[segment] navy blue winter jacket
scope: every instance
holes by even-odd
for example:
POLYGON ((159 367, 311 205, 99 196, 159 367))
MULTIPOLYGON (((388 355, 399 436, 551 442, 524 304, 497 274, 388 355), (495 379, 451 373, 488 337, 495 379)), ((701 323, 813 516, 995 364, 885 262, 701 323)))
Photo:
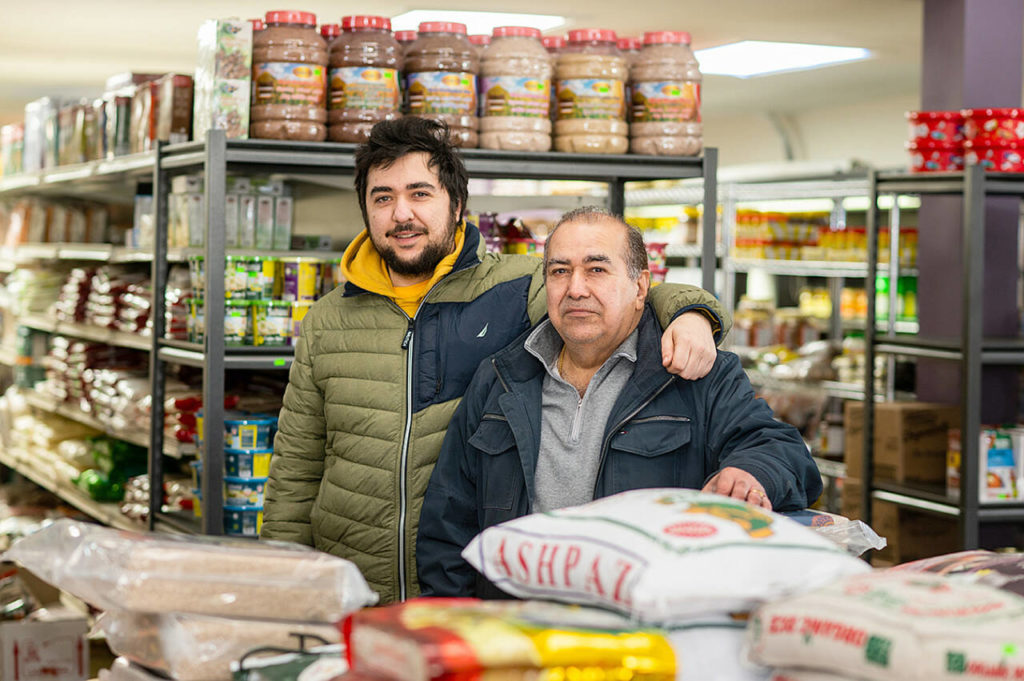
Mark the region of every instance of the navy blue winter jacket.
MULTIPOLYGON (((775 511, 802 510, 822 492, 821 477, 797 429, 775 420, 768 405, 756 396, 735 354, 721 351, 709 375, 693 382, 668 374, 661 365, 660 328, 648 305, 639 325, 638 354, 634 373, 617 400, 606 425, 594 499, 632 489, 658 487, 701 488, 710 477, 724 467, 736 467, 751 473, 764 487, 775 511)), ((498 593, 461 558, 461 550, 483 529, 532 512, 541 418, 541 398, 545 369, 524 347, 529 331, 480 365, 450 424, 422 507, 416 553, 422 595, 495 597, 498 593)))

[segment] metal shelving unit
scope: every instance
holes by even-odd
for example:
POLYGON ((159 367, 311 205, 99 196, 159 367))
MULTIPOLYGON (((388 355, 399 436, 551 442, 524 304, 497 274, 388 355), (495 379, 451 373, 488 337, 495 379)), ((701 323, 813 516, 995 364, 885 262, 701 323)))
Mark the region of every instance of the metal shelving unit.
MULTIPOLYGON (((871 366, 877 353, 957 362, 961 368, 961 492, 958 499, 949 498, 943 491, 903 485, 873 483, 873 463, 874 399, 866 399, 864 419, 863 495, 862 508, 867 522, 871 521, 871 499, 875 498, 959 519, 963 549, 978 548, 981 523, 1024 522, 1024 503, 981 503, 979 490, 980 478, 981 381, 982 367, 990 365, 1024 365, 1024 338, 985 339, 982 334, 984 245, 985 241, 985 198, 991 196, 1010 196, 1024 199, 1024 176, 1004 173, 985 173, 981 166, 973 165, 961 172, 917 174, 895 173, 871 173, 870 178, 870 199, 868 218, 868 319, 875 318, 874 282, 877 269, 878 201, 880 195, 951 195, 963 197, 962 266, 960 277, 963 289, 963 329, 959 339, 897 338, 891 329, 880 336, 874 325, 868 323, 866 331, 866 363, 871 366)), ((895 202, 890 215, 891 244, 896 242, 899 228, 899 204, 895 202)), ((890 266, 890 277, 898 275, 898 264, 890 266)), ((870 375, 866 379, 865 390, 870 390, 870 375)))
MULTIPOLYGON (((224 259, 226 254, 224 235, 224 198, 227 173, 282 173, 297 177, 307 174, 351 175, 354 171, 354 144, 306 143, 265 140, 226 140, 222 131, 211 131, 206 141, 160 147, 156 153, 153 179, 156 234, 152 276, 154 290, 162 290, 167 281, 169 259, 180 260, 192 251, 167 250, 167 199, 171 175, 204 171, 208 229, 202 253, 205 259, 205 320, 224 319, 224 259)), ((155 426, 163 421, 164 363, 175 363, 201 367, 204 372, 204 463, 202 532, 209 534, 222 534, 223 512, 223 410, 225 372, 233 369, 282 370, 290 368, 293 356, 290 348, 225 348, 222 325, 207 322, 203 344, 163 340, 163 301, 154 300, 152 315, 154 322, 151 370, 153 398, 153 427, 150 435, 153 451, 161 450, 164 430, 155 426)), ((716 205, 717 150, 707 148, 702 158, 665 158, 628 155, 598 155, 555 153, 521 153, 468 149, 461 152, 471 178, 568 179, 607 183, 609 209, 621 213, 625 205, 626 182, 657 179, 702 179, 701 194, 706 205, 716 205)), ((705 211, 702 281, 706 290, 714 289, 715 210, 705 211)), ((160 509, 156 497, 163 481, 161 457, 151 457, 152 509, 160 509)), ((160 521, 159 512, 150 515, 160 521)))

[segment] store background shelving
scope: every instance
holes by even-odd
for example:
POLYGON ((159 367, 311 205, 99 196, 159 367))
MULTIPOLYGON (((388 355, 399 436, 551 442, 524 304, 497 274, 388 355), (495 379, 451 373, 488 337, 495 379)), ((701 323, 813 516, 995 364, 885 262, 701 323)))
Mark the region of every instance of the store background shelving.
MULTIPOLYGON (((1024 199, 1024 176, 999 173, 986 174, 981 166, 970 165, 962 172, 917 174, 895 173, 872 173, 868 223, 868 256, 869 320, 875 317, 874 275, 878 268, 875 246, 879 229, 878 200, 883 195, 947 195, 963 197, 962 246, 963 259, 959 278, 962 288, 962 328, 959 338, 930 339, 923 337, 897 338, 890 330, 880 335, 872 323, 866 328, 866 350, 870 362, 875 354, 944 360, 960 365, 961 454, 959 498, 953 498, 942 488, 874 481, 874 398, 865 402, 863 470, 857 472, 862 482, 862 507, 866 522, 871 522, 872 500, 876 499, 957 519, 959 523, 961 545, 965 550, 980 547, 982 523, 1010 523, 1019 528, 1024 521, 1024 503, 983 502, 980 498, 980 456, 982 367, 999 365, 1024 366, 1024 340, 1020 336, 1007 338, 984 338, 982 328, 984 297, 983 278, 986 231, 984 201, 989 196, 1006 196, 1024 199)), ((890 212, 890 234, 899 233, 899 214, 898 210, 890 212)), ((1016 291, 1005 291, 1005 295, 1016 295, 1016 291)), ((890 272, 898 266, 891 262, 890 272)))

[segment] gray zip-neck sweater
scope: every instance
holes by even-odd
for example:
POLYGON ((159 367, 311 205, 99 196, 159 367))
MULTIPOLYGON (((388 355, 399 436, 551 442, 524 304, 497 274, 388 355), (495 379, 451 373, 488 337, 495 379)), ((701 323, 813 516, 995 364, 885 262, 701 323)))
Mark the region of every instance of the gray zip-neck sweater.
POLYGON ((636 328, 601 366, 592 378, 582 398, 576 389, 561 377, 557 365, 563 341, 549 320, 545 320, 529 335, 524 348, 540 360, 547 370, 543 383, 541 429, 535 479, 536 496, 532 505, 532 512, 542 512, 592 502, 600 464, 600 454, 606 422, 621 391, 633 373, 637 356, 638 333, 636 328))

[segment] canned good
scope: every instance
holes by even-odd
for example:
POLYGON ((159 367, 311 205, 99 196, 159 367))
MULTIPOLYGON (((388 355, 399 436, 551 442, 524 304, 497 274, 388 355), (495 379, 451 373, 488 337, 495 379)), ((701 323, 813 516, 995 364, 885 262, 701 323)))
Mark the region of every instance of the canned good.
POLYGON ((293 257, 281 259, 282 265, 282 299, 286 301, 314 301, 317 297, 320 289, 321 267, 321 260, 314 258, 293 257))
POLYGON ((205 306, 204 299, 200 298, 188 299, 187 303, 189 310, 189 315, 187 321, 187 335, 189 342, 196 343, 203 343, 205 336, 205 306))
POLYGON ((194 295, 199 298, 205 297, 205 289, 204 257, 200 255, 194 255, 188 257, 190 284, 194 295))
POLYGON ((292 334, 290 341, 291 345, 295 345, 295 341, 300 337, 301 323, 309 309, 313 303, 308 301, 295 301, 290 303, 291 307, 291 312, 292 334))
POLYGON ((254 324, 254 339, 255 345, 272 346, 284 346, 289 344, 292 333, 291 311, 293 303, 282 301, 254 301, 252 305, 254 324))
POLYGON ((224 319, 224 345, 230 347, 253 345, 253 336, 252 321, 250 313, 250 301, 242 300, 226 300, 225 304, 224 319))
POLYGON ((225 260, 225 298, 229 300, 246 300, 248 293, 249 267, 251 258, 247 256, 227 256, 225 260))
POLYGON ((259 299, 264 300, 273 300, 279 298, 281 285, 280 268, 281 266, 280 259, 276 257, 260 257, 262 290, 259 299))
POLYGON ((337 287, 345 282, 345 278, 342 272, 342 258, 336 258, 324 261, 322 265, 321 288, 320 297, 325 296, 337 287))

